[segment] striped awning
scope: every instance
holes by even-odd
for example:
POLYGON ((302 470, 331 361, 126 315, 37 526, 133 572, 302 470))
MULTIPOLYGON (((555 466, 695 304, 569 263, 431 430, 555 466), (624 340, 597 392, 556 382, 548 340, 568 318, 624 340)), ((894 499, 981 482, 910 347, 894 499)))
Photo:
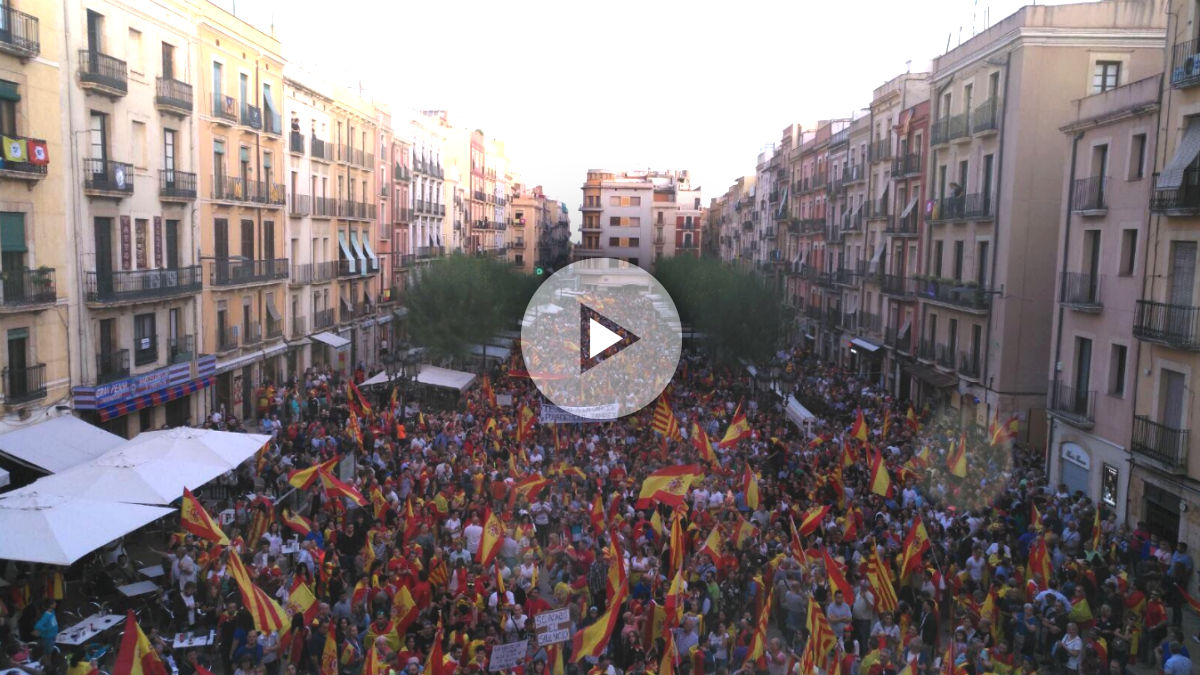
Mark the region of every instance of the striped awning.
POLYGON ((112 405, 99 409, 101 421, 105 421, 133 413, 147 407, 157 406, 182 397, 211 386, 214 378, 210 376, 195 379, 185 383, 169 387, 150 394, 142 395, 125 402, 112 405))

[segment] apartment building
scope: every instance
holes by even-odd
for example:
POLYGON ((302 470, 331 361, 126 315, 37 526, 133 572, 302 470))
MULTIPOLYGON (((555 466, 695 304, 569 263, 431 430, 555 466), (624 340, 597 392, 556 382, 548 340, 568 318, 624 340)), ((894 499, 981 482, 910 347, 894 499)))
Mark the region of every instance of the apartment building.
POLYGON ((485 158, 485 201, 484 214, 489 226, 479 233, 480 246, 479 251, 492 256, 504 256, 506 252, 506 231, 508 220, 508 203, 512 175, 504 143, 495 139, 487 139, 485 158))
POLYGON ((1129 442, 1133 438, 1135 354, 1134 322, 1145 281, 1143 253, 1145 247, 1162 76, 1158 75, 1112 87, 1075 101, 1073 117, 1061 129, 1068 141, 1068 172, 1062 198, 1067 207, 1057 243, 1057 307, 1054 312, 1047 401, 1050 481, 1094 496, 1125 519, 1129 478, 1129 442))
POLYGON ((419 259, 427 259, 441 256, 447 249, 449 238, 443 223, 447 222, 444 179, 443 154, 448 145, 448 132, 453 131, 447 128, 445 112, 430 112, 416 115, 410 125, 411 147, 411 220, 409 230, 409 251, 419 259))
MULTIPOLYGON (((1193 3, 1173 0, 1168 4, 1167 45, 1162 102, 1154 153, 1154 171, 1149 223, 1142 250, 1134 255, 1144 267, 1144 280, 1132 319, 1134 341, 1131 364, 1133 405, 1132 454, 1127 500, 1130 520, 1145 521, 1151 532, 1200 546, 1200 448, 1190 432, 1198 411, 1194 377, 1200 370, 1200 304, 1197 300, 1196 260, 1200 237, 1200 104, 1200 9, 1193 3)), ((1114 68, 1118 86, 1139 76, 1124 62, 1113 58, 1108 70, 1098 74, 1111 79, 1114 68)), ((1110 186, 1122 165, 1118 159, 1107 172, 1110 186)), ((1101 367, 1106 359, 1102 346, 1097 355, 1101 367)), ((1114 137, 1114 149, 1128 142, 1114 137)), ((1103 256, 1106 266, 1111 267, 1110 258, 1103 256)), ((1111 237, 1105 244, 1117 245, 1111 237)))
MULTIPOLYGON (((67 44, 51 58, 69 68, 60 87, 72 163, 66 184, 54 186, 58 199, 68 206, 76 281, 64 294, 75 298, 70 319, 74 406, 83 418, 126 438, 145 430, 200 420, 215 365, 202 345, 200 301, 204 278, 197 251, 200 241, 195 203, 202 187, 198 175, 201 163, 195 143, 197 125, 195 55, 200 41, 193 28, 195 11, 220 12, 205 5, 165 0, 142 3, 91 0, 68 2, 54 11, 64 18, 67 44)), ((52 334, 38 344, 55 345, 52 334)), ((41 120, 58 116, 48 109, 41 120)))
MULTIPOLYGON (((1043 365, 1052 345, 1053 296, 1045 290, 1054 287, 1056 232, 1044 223, 1060 221, 1063 208, 1061 182, 1068 164, 1059 127, 1074 117, 1074 99, 1158 73, 1161 66, 1164 4, 1138 1, 1026 7, 934 60, 930 82, 930 150, 925 179, 930 200, 922 277, 918 279, 921 317, 918 362, 926 368, 909 368, 918 381, 919 398, 955 408, 964 422, 984 426, 991 417, 1017 414, 1037 424, 1039 417, 1028 414, 1045 408, 1047 384, 1043 365), (935 371, 953 378, 930 376, 935 371)), ((1030 442, 1040 442, 1044 437, 1040 424, 1030 429, 1030 442)))
POLYGON ((871 115, 861 113, 850 122, 843 150, 835 159, 834 173, 831 182, 835 213, 830 229, 831 239, 841 239, 838 254, 830 269, 833 285, 840 288, 850 330, 844 333, 842 344, 846 345, 857 339, 867 344, 851 344, 843 350, 844 364, 856 372, 866 372, 879 367, 878 347, 876 338, 879 316, 864 309, 863 281, 872 250, 867 243, 866 215, 869 210, 870 180, 870 147, 872 130, 871 115), (834 237, 835 229, 840 231, 834 237))
POLYGON ((4 406, 0 418, 0 432, 10 423, 30 419, 69 397, 71 326, 68 303, 74 292, 76 267, 71 258, 68 203, 62 196, 80 176, 62 139, 61 89, 74 75, 60 57, 65 51, 61 5, 43 0, 31 0, 16 7, 6 3, 0 10, 6 30, 0 31, 0 133, 4 138, 3 162, 0 166, 0 333, 5 341, 0 354, 0 395, 4 406))
POLYGON ((514 191, 510 203, 512 216, 508 222, 507 240, 508 260, 523 271, 532 275, 539 267, 545 276, 568 263, 569 245, 569 216, 563 203, 546 197, 541 185, 528 189, 518 184, 513 186, 514 191))
MULTIPOLYGON (((652 170, 617 172, 599 169, 590 169, 583 187, 583 222, 581 226, 582 245, 575 248, 575 259, 599 257, 618 258, 650 270, 658 258, 675 254, 680 241, 688 241, 686 235, 696 233, 685 229, 690 221, 692 229, 698 227, 702 210, 701 188, 692 186, 686 170, 656 171, 652 170)), ((735 210, 738 214, 753 211, 754 175, 738 180, 738 195, 735 210)), ((722 246, 730 245, 725 242, 728 235, 721 234, 722 246)), ((741 232, 731 233, 741 242, 741 232)), ((697 243, 698 236, 690 240, 697 243)))
MULTIPOLYGON (((282 113, 284 97, 283 63, 277 38, 243 22, 212 3, 197 3, 195 60, 202 94, 198 118, 197 163, 200 179, 198 246, 205 268, 199 337, 202 352, 217 356, 213 408, 244 419, 254 415, 253 392, 267 381, 280 382, 287 373, 284 355, 288 347, 283 338, 290 265, 285 228, 287 220, 285 174, 287 164, 282 113)), ((326 199, 339 199, 339 194, 330 187, 326 199)), ((339 142, 336 136, 328 136, 334 152, 339 142)))

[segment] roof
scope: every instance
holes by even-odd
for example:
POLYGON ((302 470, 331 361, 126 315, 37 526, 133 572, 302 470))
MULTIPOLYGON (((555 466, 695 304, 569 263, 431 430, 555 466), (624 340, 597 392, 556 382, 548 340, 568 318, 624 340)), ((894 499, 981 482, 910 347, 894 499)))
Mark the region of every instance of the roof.
POLYGON ((0 435, 0 455, 4 456, 49 473, 58 473, 92 460, 125 442, 123 438, 69 415, 64 415, 0 435))

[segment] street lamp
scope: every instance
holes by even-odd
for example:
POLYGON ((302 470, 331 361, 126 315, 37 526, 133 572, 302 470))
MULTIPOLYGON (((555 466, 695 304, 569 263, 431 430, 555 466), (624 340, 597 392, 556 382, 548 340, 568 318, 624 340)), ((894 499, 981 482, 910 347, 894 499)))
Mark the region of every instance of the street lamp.
POLYGON ((400 407, 398 422, 403 423, 406 416, 408 391, 414 384, 419 371, 417 350, 412 348, 406 343, 401 343, 395 351, 389 354, 385 362, 385 368, 389 383, 393 389, 398 390, 400 407))

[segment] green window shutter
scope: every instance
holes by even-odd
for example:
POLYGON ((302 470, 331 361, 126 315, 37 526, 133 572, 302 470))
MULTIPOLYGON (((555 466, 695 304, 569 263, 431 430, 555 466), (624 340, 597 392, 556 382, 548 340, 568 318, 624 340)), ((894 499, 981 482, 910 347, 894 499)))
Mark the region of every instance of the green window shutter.
POLYGON ((214 140, 214 153, 223 155, 225 152, 225 146, 224 141, 220 140, 214 140))
POLYGON ((24 213, 0 212, 0 250, 11 252, 27 252, 25 236, 24 213))
POLYGON ((16 102, 20 100, 20 96, 18 90, 18 85, 12 82, 0 80, 0 99, 12 101, 16 102))
POLYGON ((8 330, 6 335, 7 335, 8 340, 28 339, 29 335, 29 331, 28 328, 17 328, 8 330))
POLYGON ((239 154, 241 162, 250 162, 249 148, 241 145, 239 154))

